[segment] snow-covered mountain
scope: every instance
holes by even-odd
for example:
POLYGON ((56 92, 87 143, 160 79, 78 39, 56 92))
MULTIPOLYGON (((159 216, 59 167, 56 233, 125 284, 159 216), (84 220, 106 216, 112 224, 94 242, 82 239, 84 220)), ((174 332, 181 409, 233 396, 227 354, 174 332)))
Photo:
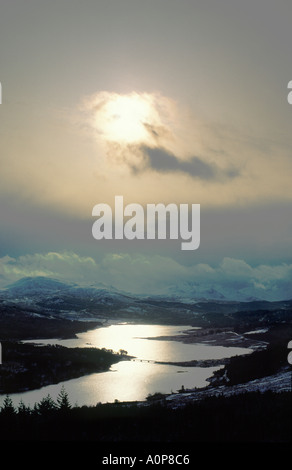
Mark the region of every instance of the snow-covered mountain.
POLYGON ((7 286, 5 290, 9 294, 17 296, 31 296, 43 294, 48 294, 53 292, 62 291, 74 287, 75 284, 71 284, 62 282, 56 279, 39 276, 40 277, 26 277, 19 280, 7 286))
POLYGON ((31 277, 23 278, 3 289, 0 294, 0 298, 24 306, 34 306, 41 307, 46 310, 83 311, 95 310, 106 307, 119 308, 134 302, 134 298, 118 291, 111 286, 108 288, 102 285, 83 287, 73 283, 68 283, 55 279, 43 277, 31 277))
POLYGON ((27 277, 19 280, 0 292, 0 301, 2 305, 17 305, 22 308, 32 310, 43 315, 58 316, 73 318, 113 317, 118 318, 150 318, 155 321, 160 318, 184 318, 186 321, 204 313, 217 312, 227 313, 239 311, 253 311, 257 309, 271 310, 290 307, 292 301, 282 302, 270 302, 257 299, 231 299, 211 287, 207 290, 203 290, 197 285, 185 283, 179 286, 169 286, 169 292, 165 292, 160 295, 139 296, 121 292, 113 287, 101 284, 86 286, 81 286, 46 277, 27 277))

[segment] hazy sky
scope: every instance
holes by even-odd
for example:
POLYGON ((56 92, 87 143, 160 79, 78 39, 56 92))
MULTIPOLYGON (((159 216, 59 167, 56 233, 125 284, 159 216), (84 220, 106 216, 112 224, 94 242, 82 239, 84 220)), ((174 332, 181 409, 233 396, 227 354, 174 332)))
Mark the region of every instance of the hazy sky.
POLYGON ((236 297, 291 298, 292 264, 292 168, 291 145, 292 106, 287 101, 287 84, 292 78, 291 58, 292 36, 291 24, 292 6, 290 1, 182 0, 58 0, 2 0, 0 8, 0 78, 3 93, 0 109, 0 202, 1 218, 0 241, 0 277, 2 286, 26 275, 46 275, 88 283, 103 282, 128 291, 162 293, 175 286, 196 286, 197 292, 215 289, 223 295, 236 297), (93 205, 104 202, 113 205, 115 195, 123 195, 126 203, 201 203, 201 246, 195 252, 182 253, 179 242, 147 241, 95 241, 91 234, 93 205))

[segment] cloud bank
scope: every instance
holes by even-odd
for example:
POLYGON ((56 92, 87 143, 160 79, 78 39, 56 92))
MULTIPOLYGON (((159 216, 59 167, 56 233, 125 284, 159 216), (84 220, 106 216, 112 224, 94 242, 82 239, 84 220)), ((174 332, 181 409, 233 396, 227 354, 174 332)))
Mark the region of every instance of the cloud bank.
POLYGON ((292 297, 292 264, 264 265, 251 266, 242 259, 225 258, 215 267, 208 264, 196 264, 189 266, 185 266, 170 258, 157 255, 151 256, 123 254, 108 254, 98 261, 90 257, 81 256, 72 252, 51 252, 43 254, 38 253, 21 256, 17 258, 6 256, 0 259, 0 287, 4 287, 26 276, 41 276, 52 277, 59 280, 75 282, 81 285, 97 285, 101 283, 133 294, 146 295, 172 295, 176 293, 182 297, 195 298, 208 298, 246 301, 251 299, 276 300, 284 300, 292 297))

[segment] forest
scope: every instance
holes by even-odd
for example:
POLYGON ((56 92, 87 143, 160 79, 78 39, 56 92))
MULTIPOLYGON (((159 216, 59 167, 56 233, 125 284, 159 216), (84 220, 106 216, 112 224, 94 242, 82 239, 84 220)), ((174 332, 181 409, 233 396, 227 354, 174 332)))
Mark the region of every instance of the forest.
POLYGON ((169 407, 167 400, 159 395, 157 400, 148 400, 142 405, 138 403, 123 403, 117 402, 106 404, 98 403, 94 406, 77 406, 70 403, 66 390, 62 387, 55 402, 49 395, 31 408, 22 402, 17 405, 12 402, 11 398, 7 394, 0 411, 0 440, 5 441, 23 442, 34 441, 59 442, 118 442, 207 443, 270 443, 291 444, 291 396, 289 392, 276 393, 268 391, 263 393, 255 392, 226 397, 220 395, 189 403, 175 409, 169 407))

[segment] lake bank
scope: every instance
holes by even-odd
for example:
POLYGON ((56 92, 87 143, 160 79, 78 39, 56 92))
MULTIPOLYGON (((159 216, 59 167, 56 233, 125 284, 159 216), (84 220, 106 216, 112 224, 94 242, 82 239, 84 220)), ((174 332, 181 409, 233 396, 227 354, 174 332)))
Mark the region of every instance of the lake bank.
MULTIPOLYGON (((129 401, 144 401, 149 394, 160 393, 166 394, 175 392, 183 388, 203 388, 209 385, 211 376, 226 364, 226 360, 234 355, 250 354, 253 350, 245 348, 217 346, 200 343, 185 344, 182 340, 186 331, 198 331, 187 325, 176 326, 172 325, 158 325, 115 323, 116 324, 101 327, 78 334, 76 338, 66 339, 46 339, 24 341, 23 346, 36 348, 35 353, 46 353, 58 352, 59 358, 55 361, 49 358, 50 367, 40 363, 41 357, 29 362, 41 364, 30 373, 32 379, 25 384, 25 380, 14 380, 14 387, 18 382, 19 388, 14 388, 16 400, 36 401, 47 394, 54 396, 58 394, 60 386, 64 385, 73 402, 91 405, 98 402, 129 401), (91 363, 81 368, 78 362, 78 355, 84 355, 104 349, 112 355, 110 364, 91 363), (32 383, 36 387, 30 392, 24 391, 26 387, 31 389, 32 383), (74 361, 70 357, 71 351, 76 355, 74 361), (168 341, 169 336, 177 340, 168 341), (47 352, 44 347, 50 348, 47 352)), ((20 368, 19 378, 29 374, 20 368)))
POLYGON ((122 360, 130 360, 131 358, 121 354, 115 354, 109 351, 92 348, 68 348, 61 346, 54 346, 50 345, 42 346, 29 343, 6 342, 2 342, 2 346, 4 353, 4 361, 1 366, 0 375, 0 394, 20 393, 68 380, 96 372, 104 372, 110 369, 113 364, 122 360))

